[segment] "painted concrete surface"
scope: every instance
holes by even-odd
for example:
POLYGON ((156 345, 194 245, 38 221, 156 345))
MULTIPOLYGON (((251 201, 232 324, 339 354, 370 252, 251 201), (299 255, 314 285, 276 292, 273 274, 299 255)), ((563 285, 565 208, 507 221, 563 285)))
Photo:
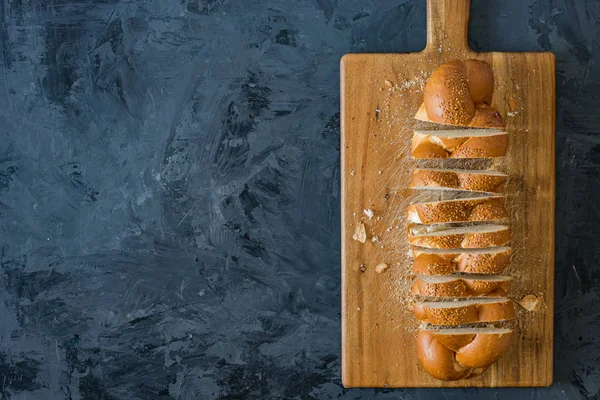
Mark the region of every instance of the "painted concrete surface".
POLYGON ((462 390, 345 390, 340 382, 339 58, 347 52, 419 51, 425 45, 425 0, 239 0, 55 1, 0 0, 0 393, 3 399, 398 399, 454 398, 465 399, 597 399, 600 395, 600 266, 600 207, 596 198, 600 190, 600 69, 600 1, 551 0, 472 1, 471 45, 475 50, 526 51, 550 50, 557 55, 557 202, 555 384, 549 389, 462 390))

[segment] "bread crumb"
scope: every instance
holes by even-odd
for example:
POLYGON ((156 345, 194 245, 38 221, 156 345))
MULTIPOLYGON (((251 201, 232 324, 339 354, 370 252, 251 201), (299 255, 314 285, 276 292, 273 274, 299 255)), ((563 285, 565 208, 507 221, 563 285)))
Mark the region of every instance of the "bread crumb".
POLYGON ((355 229, 355 232, 353 236, 353 239, 358 241, 362 243, 365 243, 367 238, 366 231, 364 223, 360 222, 359 222, 355 229))
POLYGON ((353 170, 351 170, 350 173, 353 177, 355 175, 355 171, 353 170))
POLYGON ((374 235, 371 240, 374 244, 376 242, 378 241, 378 237, 375 235, 374 235))
POLYGON ((389 80, 385 80, 384 82, 388 87, 392 87, 393 86, 391 82, 389 80))
POLYGON ((542 306, 542 302, 539 298, 534 295, 526 295, 520 300, 519 304, 525 309, 529 311, 537 312, 540 311, 540 310, 542 306))
POLYGON ((365 215, 370 219, 372 219, 372 218, 374 214, 374 212, 370 209, 365 209, 363 210, 365 215))
POLYGON ((378 273, 382 273, 389 267, 387 263, 380 263, 375 267, 375 271, 378 273))
POLYGON ((366 266, 365 264, 361 264, 359 268, 359 269, 361 272, 365 272, 366 270, 366 266))

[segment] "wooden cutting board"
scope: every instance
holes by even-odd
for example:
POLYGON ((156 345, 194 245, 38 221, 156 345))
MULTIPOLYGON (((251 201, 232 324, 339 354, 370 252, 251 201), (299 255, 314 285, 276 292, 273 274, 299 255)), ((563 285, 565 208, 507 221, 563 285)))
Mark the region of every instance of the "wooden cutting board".
POLYGON ((427 46, 421 53, 401 54, 347 54, 341 61, 342 285, 342 380, 345 387, 467 387, 546 386, 552 383, 553 352, 554 232, 555 186, 555 56, 550 53, 477 53, 469 49, 467 42, 469 4, 468 0, 427 0, 427 46), (419 366, 415 352, 416 322, 413 316, 408 292, 412 283, 410 259, 407 254, 405 211, 408 204, 418 200, 443 198, 438 195, 414 193, 406 189, 414 166, 457 167, 457 160, 428 160, 416 162, 410 158, 410 144, 413 129, 440 129, 436 125, 414 120, 414 116, 423 99, 423 88, 431 72, 442 62, 457 59, 477 58, 487 61, 493 67, 496 83, 493 103, 506 119, 510 140, 507 157, 492 164, 483 160, 469 162, 471 168, 494 167, 510 175, 505 195, 511 221, 513 254, 508 273, 515 278, 509 296, 517 301, 527 294, 537 295, 544 303, 540 312, 529 312, 517 305, 519 327, 511 347, 503 357, 480 377, 456 382, 442 382, 431 377, 419 366), (352 239, 358 222, 365 223, 368 238, 365 244, 352 239), (376 265, 386 262, 390 267, 378 273, 376 265))

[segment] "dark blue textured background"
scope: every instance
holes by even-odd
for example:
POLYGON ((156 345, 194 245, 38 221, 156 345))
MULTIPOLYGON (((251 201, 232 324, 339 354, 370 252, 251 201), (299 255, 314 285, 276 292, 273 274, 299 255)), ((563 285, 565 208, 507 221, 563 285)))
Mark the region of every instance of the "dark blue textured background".
POLYGON ((364 398, 600 399, 600 243, 600 133, 600 1, 573 0, 472 0, 471 45, 475 50, 526 51, 550 50, 557 55, 557 185, 555 385, 548 389, 458 390, 345 390, 340 381, 339 98, 339 59, 346 52, 419 51, 425 45, 425 0, 148 0, 142 1, 0 0, 0 393, 3 399, 297 399, 364 398))

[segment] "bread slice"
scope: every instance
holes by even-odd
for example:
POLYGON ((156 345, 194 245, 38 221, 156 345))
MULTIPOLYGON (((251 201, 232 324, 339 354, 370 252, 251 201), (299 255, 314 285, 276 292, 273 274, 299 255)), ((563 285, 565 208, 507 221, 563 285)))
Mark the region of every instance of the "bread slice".
POLYGON ((417 336, 417 356, 420 363, 427 373, 440 380, 458 380, 476 376, 484 372, 487 367, 497 361, 506 351, 510 347, 513 337, 513 329, 485 328, 467 328, 441 329, 421 328, 417 336))
POLYGON ((454 274, 442 276, 418 275, 411 290, 412 295, 439 298, 463 298, 476 296, 499 297, 506 297, 508 288, 512 280, 510 276, 484 275, 471 275, 454 274))
POLYGON ((508 215, 504 205, 504 196, 491 196, 489 197, 482 197, 447 200, 434 202, 418 203, 409 205, 407 213, 408 222, 420 224, 431 224, 455 222, 498 221, 503 221, 507 219, 508 215))
POLYGON ((444 125, 450 125, 460 127, 483 128, 494 129, 503 128, 505 125, 498 111, 492 107, 483 105, 484 106, 476 107, 474 116, 470 123, 466 124, 455 124, 436 122, 430 119, 426 111, 424 102, 422 103, 414 118, 418 120, 444 125))
POLYGON ((507 245, 510 240, 510 230, 508 226, 500 225, 478 225, 458 227, 437 224, 435 225, 412 225, 408 227, 408 241, 412 245, 429 248, 481 248, 507 245))
POLYGON ((500 274, 506 269, 510 262, 511 248, 503 246, 497 247, 477 249, 435 249, 414 247, 410 250, 413 256, 413 272, 416 274, 427 275, 446 275, 458 272, 466 274, 500 274))
POLYGON ((462 129, 458 130, 414 131, 412 142, 412 157, 417 159, 440 158, 490 158, 501 157, 506 154, 508 147, 508 133, 500 130, 492 129, 462 129))
POLYGON ((512 320, 516 317, 513 303, 509 300, 505 298, 479 298, 470 300, 438 301, 430 301, 416 302, 414 305, 414 313, 418 320, 422 322, 440 326, 451 326, 490 322, 495 322, 512 320))
POLYGON ((502 193, 504 190, 504 185, 508 175, 492 170, 472 170, 450 169, 438 169, 420 168, 413 171, 411 183, 409 187, 413 189, 442 190, 448 190, 471 191, 493 193, 502 193))
POLYGON ((458 126, 463 127, 497 129, 505 126, 501 116, 495 108, 486 106, 479 107, 475 108, 475 115, 469 124, 447 124, 433 121, 429 117, 425 108, 425 103, 422 103, 421 106, 415 115, 415 119, 420 121, 431 122, 437 124, 458 126))

